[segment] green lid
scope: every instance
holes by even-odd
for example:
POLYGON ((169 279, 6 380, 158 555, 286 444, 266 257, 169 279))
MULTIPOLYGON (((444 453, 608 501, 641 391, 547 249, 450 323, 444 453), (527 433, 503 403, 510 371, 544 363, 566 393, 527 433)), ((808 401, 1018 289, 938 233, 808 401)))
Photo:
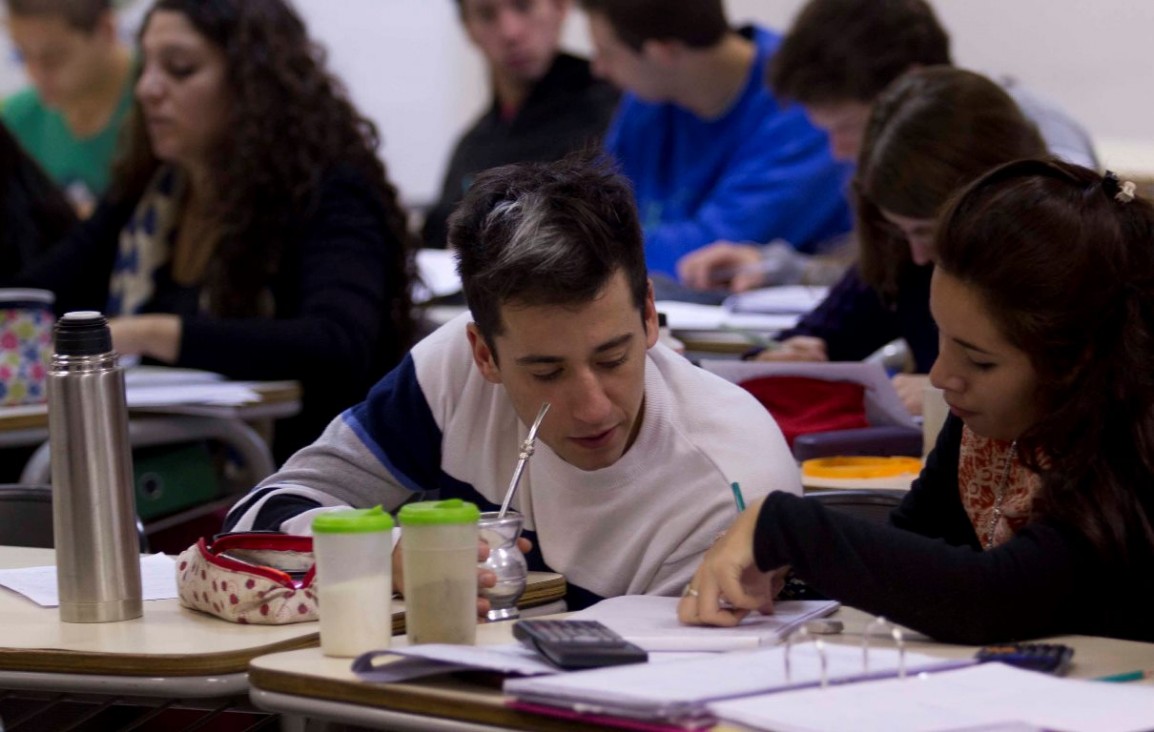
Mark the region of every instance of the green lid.
POLYGON ((364 509, 346 509, 323 513, 316 516, 313 521, 312 528, 314 534, 320 533, 327 534, 362 533, 392 530, 394 523, 392 517, 379 505, 372 508, 364 509))
POLYGON ((478 522, 480 511, 474 504, 457 499, 446 500, 411 503, 402 507, 398 513, 399 522, 403 526, 456 524, 465 524, 478 522))

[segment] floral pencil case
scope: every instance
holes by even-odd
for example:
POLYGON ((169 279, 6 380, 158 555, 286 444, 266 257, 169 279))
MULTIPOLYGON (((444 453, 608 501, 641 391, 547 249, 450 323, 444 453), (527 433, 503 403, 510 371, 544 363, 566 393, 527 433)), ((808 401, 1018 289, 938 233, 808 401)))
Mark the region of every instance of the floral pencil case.
POLYGON ((220 535, 210 544, 203 538, 180 554, 176 568, 179 597, 182 605, 240 624, 284 624, 318 620, 318 607, 311 537, 272 533, 252 532, 220 535))

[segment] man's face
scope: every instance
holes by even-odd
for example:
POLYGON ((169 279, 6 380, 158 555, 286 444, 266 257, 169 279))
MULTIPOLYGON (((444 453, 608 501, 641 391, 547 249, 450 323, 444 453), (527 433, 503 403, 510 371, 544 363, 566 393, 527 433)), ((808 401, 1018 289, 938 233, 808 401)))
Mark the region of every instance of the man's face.
POLYGON ((592 69, 595 75, 608 81, 619 89, 632 93, 644 101, 653 102, 667 101, 669 95, 663 88, 662 79, 664 75, 654 60, 643 51, 636 51, 620 39, 610 21, 601 13, 588 13, 590 34, 594 50, 592 69))
POLYGON ((822 129, 827 133, 832 154, 837 160, 855 163, 859 157, 872 106, 866 103, 857 101, 846 101, 841 102, 804 106, 810 120, 815 126, 822 129))
POLYGON ((476 365, 487 380, 504 386, 522 423, 531 425, 544 401, 552 405, 539 431, 540 439, 569 464, 590 472, 616 463, 634 442, 643 413, 646 351, 658 340, 657 316, 650 289, 643 317, 633 302, 624 272, 616 273, 593 301, 577 306, 531 306, 508 303, 500 308, 505 332, 495 338, 496 357, 473 324, 468 333, 476 365))
POLYGON ((486 58, 493 72, 511 81, 532 84, 541 79, 549 69, 558 50, 561 30, 570 0, 462 0, 461 12, 465 28, 469 37, 486 58))
POLYGON ((48 15, 9 15, 8 26, 12 41, 22 60, 29 78, 47 107, 58 109, 81 96, 95 84, 94 73, 107 67, 106 56, 115 48, 115 33, 110 15, 90 33, 71 27, 63 17, 48 15))

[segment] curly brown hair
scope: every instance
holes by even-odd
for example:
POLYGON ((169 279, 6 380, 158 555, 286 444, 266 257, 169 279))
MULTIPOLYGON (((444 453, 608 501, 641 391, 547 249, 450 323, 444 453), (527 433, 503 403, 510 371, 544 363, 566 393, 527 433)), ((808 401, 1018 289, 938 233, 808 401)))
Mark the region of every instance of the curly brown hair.
MULTIPOLYGON (((259 313, 262 295, 281 264, 282 243, 317 206, 321 179, 338 167, 353 169, 372 187, 387 213, 387 232, 394 241, 393 278, 402 285, 392 291, 391 316, 404 344, 410 343, 413 332, 409 283, 414 279, 413 245, 397 195, 376 152, 380 140, 375 126, 353 107, 341 82, 326 70, 326 53, 309 38, 303 20, 282 0, 156 0, 142 24, 142 35, 155 11, 172 11, 182 14, 200 34, 225 53, 231 97, 227 133, 213 151, 208 168, 212 171, 215 202, 213 237, 217 242, 214 258, 203 283, 211 311, 222 316, 245 316, 259 313)), ((135 200, 141 196, 160 164, 151 147, 138 101, 127 122, 121 157, 115 165, 109 195, 113 201, 135 200)))

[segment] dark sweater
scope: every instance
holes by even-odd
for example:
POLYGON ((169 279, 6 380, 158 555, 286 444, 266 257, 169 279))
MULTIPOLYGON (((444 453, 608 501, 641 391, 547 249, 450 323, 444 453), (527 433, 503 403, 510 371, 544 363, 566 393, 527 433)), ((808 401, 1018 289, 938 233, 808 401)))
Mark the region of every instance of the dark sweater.
POLYGON ((489 109, 459 141, 452 155, 444 180, 440 198, 427 215, 422 234, 426 246, 444 248, 447 236, 446 220, 478 173, 493 167, 520 162, 548 162, 559 160, 572 151, 597 148, 616 106, 618 94, 611 86, 592 77, 588 61, 565 54, 559 54, 550 69, 535 87, 512 119, 504 119, 496 99, 489 109))
MULTIPOLYGON (((167 268, 159 272, 154 295, 143 310, 181 315, 183 324, 178 366, 211 370, 235 379, 260 380, 294 379, 303 382, 302 412, 296 417, 278 423, 274 448, 278 462, 317 437, 330 420, 342 410, 360 401, 370 386, 398 361, 404 350, 390 315, 389 294, 402 285, 401 274, 392 270, 390 250, 399 244, 389 236, 384 205, 359 175, 343 168, 324 177, 312 215, 299 213, 290 238, 283 243, 282 264, 270 284, 275 310, 272 318, 220 318, 201 312, 199 288, 184 288, 173 282, 167 268)), ((79 309, 105 310, 120 232, 133 213, 135 200, 114 205, 106 202, 68 238, 20 276, 15 284, 42 287, 56 292, 58 312, 79 309)))
POLYGON ((779 334, 778 340, 800 335, 819 337, 826 341, 828 357, 832 361, 854 361, 863 359, 892 340, 899 338, 905 339, 913 358, 916 373, 928 373, 938 354, 938 333, 929 308, 929 291, 933 267, 909 267, 899 280, 899 295, 892 305, 886 303, 876 290, 862 281, 858 268, 854 265, 831 289, 827 297, 794 327, 779 334))
POLYGON ((1154 641, 1154 627, 1149 620, 1149 601, 1154 595, 1154 547, 1149 547, 1127 567, 1105 561, 1076 530, 1037 520, 1026 525, 1008 543, 984 552, 961 502, 957 479, 962 422, 950 416, 920 478, 890 519, 894 527, 881 526, 825 509, 815 501, 781 493, 770 494, 759 515, 754 544, 756 563, 763 571, 789 564, 802 580, 830 598, 886 618, 943 641, 978 645, 1065 634, 1081 634, 1154 641))

